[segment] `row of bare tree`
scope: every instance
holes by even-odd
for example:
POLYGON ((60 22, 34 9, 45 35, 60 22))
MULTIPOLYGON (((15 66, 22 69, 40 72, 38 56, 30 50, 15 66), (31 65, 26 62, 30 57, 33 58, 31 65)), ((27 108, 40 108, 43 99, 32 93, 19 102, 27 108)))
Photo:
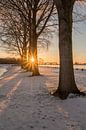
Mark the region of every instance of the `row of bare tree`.
POLYGON ((57 91, 52 95, 58 96, 63 99, 67 98, 70 92, 71 93, 83 94, 78 89, 75 82, 73 65, 72 46, 72 29, 73 15, 72 17, 73 12, 73 8, 76 0, 1 0, 0 5, 0 14, 2 27, 1 28, 2 41, 6 42, 7 43, 15 49, 17 48, 17 49, 21 56, 22 60, 22 67, 25 68, 29 67, 29 71, 31 69, 33 73, 33 75, 39 75, 38 62, 37 51, 38 43, 42 43, 40 45, 43 43, 46 43, 47 40, 46 33, 48 37, 49 34, 50 35, 53 30, 49 27, 59 25, 59 50, 60 64, 59 81, 59 85, 57 91), (34 65, 34 68, 30 67, 30 62, 31 61, 27 62, 27 54, 29 60, 32 56, 35 60, 34 65), (5 33, 2 33, 2 29, 3 31, 5 33), (59 13, 58 14, 58 15, 55 14, 59 13))
MULTIPOLYGON (((34 1, 26 0, 5 0, 1 2, 1 15, 2 19, 1 20, 4 24, 3 33, 4 31, 5 39, 3 36, 2 39, 5 43, 6 42, 16 49, 16 47, 22 59, 22 67, 26 69, 30 69, 32 68, 27 68, 30 66, 30 62, 27 62, 27 54, 29 59, 32 57, 34 57, 35 61, 34 65, 34 69, 31 70, 33 71, 33 75, 39 75, 38 65, 37 50, 37 44, 38 42, 42 44, 45 40, 48 43, 46 36, 46 34, 50 33, 49 25, 50 26, 54 25, 57 23, 52 23, 53 18, 55 22, 55 17, 54 19, 53 14, 55 14, 54 5, 53 1, 45 0, 32 0, 34 1)), ((1 30, 2 36, 3 34, 1 30)), ((47 36, 48 38, 48 35, 47 36)))

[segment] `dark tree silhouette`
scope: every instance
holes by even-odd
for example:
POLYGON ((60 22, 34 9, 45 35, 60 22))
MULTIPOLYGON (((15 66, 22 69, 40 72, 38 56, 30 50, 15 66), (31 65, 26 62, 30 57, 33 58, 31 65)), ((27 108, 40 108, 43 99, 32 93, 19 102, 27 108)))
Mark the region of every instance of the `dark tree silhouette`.
POLYGON ((4 46, 8 45, 6 49, 6 50, 10 50, 12 52, 13 50, 15 54, 16 53, 20 55, 22 61, 21 64, 22 62, 21 66, 24 68, 26 68, 25 65, 27 64, 25 64, 27 60, 27 51, 29 47, 29 38, 28 23, 26 19, 22 17, 22 15, 17 13, 16 11, 9 9, 3 6, 2 5, 0 16, 0 22, 1 20, 0 26, 1 30, 0 31, 0 40, 2 41, 2 45, 4 46))
POLYGON ((38 41, 40 38, 40 36, 44 34, 44 31, 45 33, 47 29, 44 29, 49 27, 49 26, 53 26, 52 21, 51 23, 51 19, 50 21, 51 25, 49 24, 47 24, 49 20, 54 9, 54 6, 53 1, 45 0, 41 1, 43 0, 32 0, 34 1, 26 0, 4 0, 0 3, 4 3, 3 4, 6 8, 14 10, 19 13, 22 17, 23 18, 27 20, 29 29, 28 28, 29 34, 29 53, 31 56, 29 58, 33 56, 35 60, 34 61, 33 67, 34 65, 32 72, 33 70, 33 75, 39 75, 38 62, 37 49, 38 41))
POLYGON ((55 2, 58 14, 59 26, 59 50, 60 64, 59 81, 59 85, 57 90, 56 91, 53 95, 56 96, 58 96, 63 99, 66 99, 69 94, 69 93, 73 93, 82 94, 84 95, 84 93, 81 93, 78 89, 75 82, 74 73, 73 64, 72 47, 72 20, 73 22, 72 18, 73 8, 75 1, 76 0, 54 0, 54 2, 55 2))

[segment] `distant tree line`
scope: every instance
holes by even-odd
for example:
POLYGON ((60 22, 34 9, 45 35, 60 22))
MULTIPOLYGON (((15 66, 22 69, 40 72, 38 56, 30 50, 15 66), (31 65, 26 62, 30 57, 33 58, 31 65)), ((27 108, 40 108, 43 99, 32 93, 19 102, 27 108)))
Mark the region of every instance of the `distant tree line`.
POLYGON ((9 58, 0 58, 0 64, 18 64, 19 65, 21 61, 19 60, 21 59, 9 58))

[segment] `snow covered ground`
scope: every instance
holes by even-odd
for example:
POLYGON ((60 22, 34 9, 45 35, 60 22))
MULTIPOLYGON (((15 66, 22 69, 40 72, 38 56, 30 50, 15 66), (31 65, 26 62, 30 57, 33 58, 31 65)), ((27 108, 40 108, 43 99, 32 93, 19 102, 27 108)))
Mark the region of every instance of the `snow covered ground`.
MULTIPOLYGON (((75 97, 71 98, 71 96, 66 100, 61 100, 58 98, 52 96, 48 93, 53 91, 57 88, 58 82, 58 71, 56 68, 40 67, 41 76, 33 77, 31 77, 31 73, 29 72, 25 72, 18 67, 14 66, 9 68, 11 69, 7 72, 5 74, 0 81, 0 130, 86 130, 86 97, 75 97)), ((81 91, 86 91, 86 70, 83 71, 79 70, 75 70, 75 74, 76 80, 78 87, 81 91)))

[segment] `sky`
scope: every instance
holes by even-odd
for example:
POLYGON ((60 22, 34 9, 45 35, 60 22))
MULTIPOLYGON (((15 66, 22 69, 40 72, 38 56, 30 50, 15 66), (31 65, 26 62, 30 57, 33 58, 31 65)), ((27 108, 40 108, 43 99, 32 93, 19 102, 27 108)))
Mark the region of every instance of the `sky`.
POLYGON ((75 30, 73 32, 73 47, 74 55, 74 59, 76 62, 85 63, 86 63, 86 22, 82 23, 77 24, 75 30), (77 31, 78 29, 78 33, 77 31))
MULTIPOLYGON (((75 25, 74 24, 73 35, 73 56, 74 62, 85 63, 86 63, 86 22, 81 22, 83 23, 79 23, 75 25)), ((50 46, 49 45, 49 49, 42 52, 40 52, 39 57, 40 57, 42 58, 43 56, 45 61, 55 62, 59 63, 59 55, 58 40, 58 34, 56 38, 56 36, 53 36, 52 42, 50 46)))
MULTIPOLYGON (((76 23, 74 21, 73 26, 73 61, 76 62, 82 63, 86 63, 86 19, 85 21, 76 23)), ((59 63, 59 56, 58 41, 58 33, 56 37, 55 35, 52 40, 52 44, 50 46, 48 51, 45 51, 39 56, 43 55, 45 61, 51 61, 59 63)), ((81 21, 81 17, 83 20, 83 16, 81 14, 85 15, 85 19, 86 17, 86 3, 81 2, 83 3, 76 2, 74 8, 74 12, 75 12, 78 12, 76 13, 79 15, 75 15, 75 13, 74 13, 74 15, 73 14, 75 20, 80 19, 81 21)))
MULTIPOLYGON (((85 63, 86 63, 86 21, 78 23, 74 23, 73 34, 73 56, 74 62, 85 63)), ((48 50, 46 49, 39 51, 39 58, 41 58, 46 62, 55 62, 59 63, 59 56, 58 41, 58 32, 56 36, 55 34, 52 39, 51 37, 51 43, 49 47, 48 46, 48 50)), ((10 53, 6 52, 3 50, 2 51, 2 47, 0 47, 0 57, 14 57, 16 56, 12 54, 12 56, 10 53)), ((79 6, 78 5, 78 9, 76 7, 76 11, 77 9, 79 14, 80 12, 80 11, 84 14, 86 11, 86 10, 85 11, 83 6, 82 8, 79 6), (80 10, 79 8, 80 8, 81 8, 80 10)), ((86 8, 86 4, 85 7, 86 8)))
MULTIPOLYGON (((86 63, 86 22, 82 23, 84 22, 76 24, 74 29, 73 30, 73 56, 74 62, 85 63, 86 63)), ((58 41, 58 34, 54 36, 53 35, 52 41, 49 47, 48 46, 48 50, 46 49, 42 49, 42 51, 39 51, 39 58, 45 59, 43 60, 46 62, 55 62, 59 63, 59 56, 58 41)), ((14 57, 15 55, 12 54, 12 56, 10 53, 6 52, 3 51, 5 50, 2 50, 1 46, 0 48, 0 57, 10 57, 10 56, 14 57)))

